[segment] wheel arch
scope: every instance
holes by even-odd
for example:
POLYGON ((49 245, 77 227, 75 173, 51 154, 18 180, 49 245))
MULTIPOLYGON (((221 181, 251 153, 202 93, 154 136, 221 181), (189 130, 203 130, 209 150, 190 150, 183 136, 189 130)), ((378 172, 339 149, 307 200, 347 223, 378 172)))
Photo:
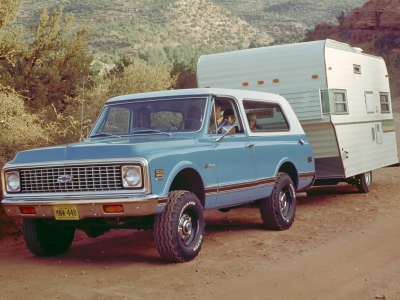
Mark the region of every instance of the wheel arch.
POLYGON ((198 198, 203 208, 204 208, 205 204, 205 198, 204 183, 202 178, 199 172, 195 169, 189 166, 181 169, 175 174, 169 188, 168 192, 176 190, 186 190, 191 192, 195 194, 198 198))
POLYGON ((291 178, 296 190, 297 190, 299 181, 299 177, 297 169, 293 163, 289 161, 282 161, 280 165, 277 172, 284 172, 288 174, 291 178))

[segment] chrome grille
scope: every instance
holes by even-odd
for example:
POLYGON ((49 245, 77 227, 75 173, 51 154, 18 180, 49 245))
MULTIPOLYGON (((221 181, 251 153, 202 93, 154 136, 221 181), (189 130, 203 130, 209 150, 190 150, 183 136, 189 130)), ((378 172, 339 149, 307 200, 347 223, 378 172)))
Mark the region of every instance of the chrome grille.
POLYGON ((122 189, 121 174, 121 165, 92 165, 90 166, 53 167, 49 168, 25 169, 20 170, 22 193, 47 193, 66 192, 101 191, 117 190, 122 189), (70 178, 72 175, 72 180, 69 182, 58 182, 59 178, 70 178))

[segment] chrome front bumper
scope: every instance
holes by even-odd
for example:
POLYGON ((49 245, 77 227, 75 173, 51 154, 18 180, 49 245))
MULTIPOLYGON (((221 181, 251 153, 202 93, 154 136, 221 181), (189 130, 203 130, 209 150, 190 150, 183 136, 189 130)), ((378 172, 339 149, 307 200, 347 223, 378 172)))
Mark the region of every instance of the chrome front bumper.
POLYGON ((139 197, 118 197, 106 199, 93 199, 83 198, 79 199, 75 198, 70 199, 66 198, 62 199, 36 198, 33 197, 28 200, 15 198, 11 199, 5 199, 1 202, 4 208, 6 215, 13 218, 55 218, 54 206, 73 205, 77 206, 79 213, 79 219, 92 218, 122 217, 150 215, 155 213, 158 207, 164 207, 167 199, 160 198, 156 195, 144 195, 139 197), (117 213, 108 213, 104 212, 104 205, 123 205, 124 211, 117 213), (21 214, 20 209, 22 207, 34 207, 36 214, 21 214))

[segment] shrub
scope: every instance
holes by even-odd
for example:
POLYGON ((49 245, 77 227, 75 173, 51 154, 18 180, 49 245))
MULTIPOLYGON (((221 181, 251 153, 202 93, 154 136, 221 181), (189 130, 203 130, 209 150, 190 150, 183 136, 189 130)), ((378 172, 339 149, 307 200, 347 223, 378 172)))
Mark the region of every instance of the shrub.
POLYGON ((0 130, 2 134, 0 134, 0 166, 2 167, 4 163, 12 159, 18 151, 49 145, 53 141, 49 133, 53 131, 53 123, 46 124, 43 115, 31 113, 27 110, 23 98, 14 91, 0 86, 0 130))

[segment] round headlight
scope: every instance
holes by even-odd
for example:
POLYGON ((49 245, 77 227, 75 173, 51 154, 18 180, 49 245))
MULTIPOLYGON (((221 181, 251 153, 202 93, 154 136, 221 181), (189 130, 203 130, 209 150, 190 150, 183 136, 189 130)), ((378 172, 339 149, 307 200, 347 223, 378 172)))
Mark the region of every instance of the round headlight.
POLYGON ((124 178, 126 182, 129 186, 135 186, 139 184, 141 178, 140 177, 140 172, 135 168, 130 168, 130 169, 126 171, 124 178))
POLYGON ((7 186, 9 191, 18 191, 20 187, 20 185, 19 176, 15 174, 11 174, 7 179, 7 186))

